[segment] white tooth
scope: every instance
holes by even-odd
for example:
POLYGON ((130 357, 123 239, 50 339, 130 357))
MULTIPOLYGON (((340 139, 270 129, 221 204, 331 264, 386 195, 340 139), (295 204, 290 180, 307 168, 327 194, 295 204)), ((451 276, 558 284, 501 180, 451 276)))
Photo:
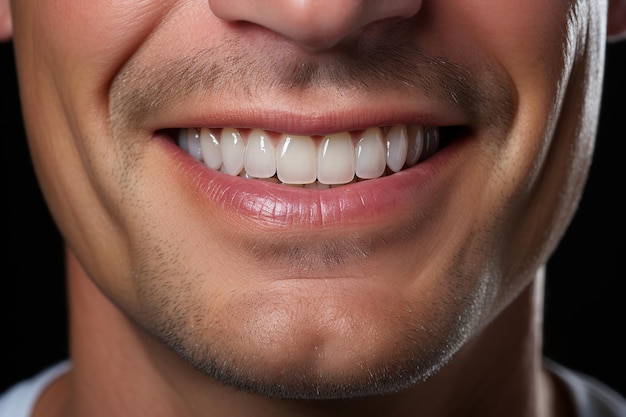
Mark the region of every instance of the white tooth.
POLYGON ((247 173, 250 177, 261 178, 268 178, 274 176, 276 172, 276 160, 275 149, 271 141, 261 129, 255 129, 250 132, 247 143, 246 150, 244 156, 244 166, 247 173))
POLYGON ((407 166, 411 166, 416 165, 422 153, 424 145, 424 141, 423 139, 424 135, 423 128, 419 126, 411 126, 408 131, 409 141, 408 146, 408 150, 406 162, 407 166))
POLYGON ((386 166, 385 149, 383 143, 382 134, 379 128, 368 128, 363 134, 356 147, 356 174, 359 178, 366 179, 378 178, 383 175, 386 166))
POLYGON ((439 132, 438 128, 434 127, 424 128, 424 149, 420 157, 420 161, 425 159, 431 156, 438 150, 439 144, 439 132))
POLYGON ((386 143, 387 147, 387 165, 392 171, 396 172, 400 171, 406 162, 408 149, 408 140, 406 126, 402 125, 394 125, 387 134, 387 139, 386 143))
POLYGON ((280 181, 287 184, 307 184, 316 181, 316 147, 313 139, 309 136, 301 136, 284 134, 279 142, 277 159, 276 163, 277 175, 280 181))
POLYGON ((195 159, 202 162, 202 156, 200 142, 200 133, 199 129, 191 128, 193 129, 188 129, 187 137, 188 147, 188 153, 195 159))
POLYGON ((207 128, 202 128, 200 132, 200 143, 203 160, 206 166, 217 171, 222 165, 222 157, 221 153, 220 142, 214 132, 207 128))
POLYGON ((327 136, 321 141, 318 151, 317 180, 323 184, 344 184, 350 182, 354 178, 355 172, 354 147, 350 135, 346 132, 327 136))
POLYGON ((245 148, 243 140, 237 130, 232 128, 224 128, 221 132, 220 138, 222 158, 223 162, 222 170, 229 175, 236 176, 241 172, 243 168, 244 150, 245 148))
POLYGON ((178 144, 181 149, 185 152, 188 153, 187 129, 185 128, 184 128, 179 130, 178 140, 178 144))

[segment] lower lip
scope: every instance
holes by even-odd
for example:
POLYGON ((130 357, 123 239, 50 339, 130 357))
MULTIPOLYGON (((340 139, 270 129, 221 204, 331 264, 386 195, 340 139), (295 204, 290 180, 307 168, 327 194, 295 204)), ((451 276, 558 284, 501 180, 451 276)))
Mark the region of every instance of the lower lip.
POLYGON ((380 224, 400 222, 412 213, 432 210, 447 192, 444 186, 451 165, 467 138, 457 139, 424 162, 395 174, 372 180, 361 181, 339 187, 320 190, 299 188, 229 175, 210 169, 187 154, 170 140, 156 136, 157 142, 164 147, 164 151, 170 154, 183 176, 182 181, 195 189, 196 193, 204 197, 213 207, 217 206, 230 217, 234 216, 256 228, 312 230, 350 228, 366 224, 380 224))

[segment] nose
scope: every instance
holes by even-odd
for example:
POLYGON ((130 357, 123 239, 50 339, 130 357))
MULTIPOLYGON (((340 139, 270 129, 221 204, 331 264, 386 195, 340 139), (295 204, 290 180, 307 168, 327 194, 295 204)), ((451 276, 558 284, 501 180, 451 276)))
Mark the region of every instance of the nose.
POLYGON ((231 22, 247 22, 261 26, 292 40, 308 49, 318 50, 331 48, 354 35, 363 27, 374 22, 395 18, 406 19, 416 15, 421 7, 422 0, 208 0, 212 12, 220 19, 231 22))

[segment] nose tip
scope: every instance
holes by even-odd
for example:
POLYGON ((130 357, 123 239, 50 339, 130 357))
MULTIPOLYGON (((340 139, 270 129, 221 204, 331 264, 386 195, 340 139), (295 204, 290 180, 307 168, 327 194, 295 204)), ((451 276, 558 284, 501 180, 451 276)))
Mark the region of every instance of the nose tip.
POLYGON ((331 48, 352 36, 368 24, 393 18, 407 19, 417 14, 421 6, 421 0, 208 0, 212 12, 220 19, 231 22, 247 22, 261 26, 295 42, 307 49, 319 50, 331 48))

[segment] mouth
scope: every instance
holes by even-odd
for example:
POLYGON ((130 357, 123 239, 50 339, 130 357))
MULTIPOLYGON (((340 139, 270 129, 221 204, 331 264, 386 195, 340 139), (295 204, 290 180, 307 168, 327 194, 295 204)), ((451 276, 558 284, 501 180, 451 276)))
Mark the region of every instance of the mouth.
POLYGON ((333 131, 324 126, 300 130, 296 135, 279 130, 230 124, 222 126, 191 124, 186 126, 156 129, 153 135, 161 156, 170 155, 159 164, 163 170, 163 162, 170 159, 178 186, 191 191, 195 197, 188 204, 199 209, 199 216, 210 212, 232 226, 228 230, 232 231, 245 225, 244 229, 284 233, 338 233, 341 229, 351 234, 358 230, 406 230, 419 228, 430 216, 439 216, 450 200, 450 194, 457 186, 453 180, 463 159, 459 157, 470 144, 474 143, 477 133, 470 124, 449 123, 440 125, 396 123, 333 131))
POLYGON ((212 170, 236 177, 311 189, 337 188, 349 184, 389 176, 413 167, 430 158, 462 135, 468 128, 461 126, 426 126, 397 124, 390 126, 378 127, 320 135, 305 135, 282 133, 256 128, 245 128, 223 127, 218 128, 200 127, 172 129, 167 133, 181 150, 212 170))

